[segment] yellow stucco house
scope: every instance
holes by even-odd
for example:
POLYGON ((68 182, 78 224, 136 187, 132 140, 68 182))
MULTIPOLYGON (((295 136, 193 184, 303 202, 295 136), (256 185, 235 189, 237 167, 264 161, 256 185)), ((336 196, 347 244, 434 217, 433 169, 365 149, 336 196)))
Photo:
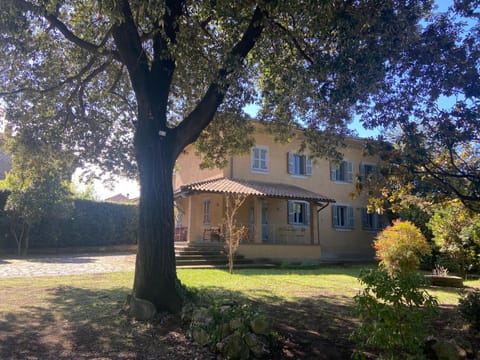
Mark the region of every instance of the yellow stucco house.
POLYGON ((364 140, 356 138, 346 139, 347 147, 343 150, 344 160, 339 166, 322 159, 310 160, 307 154, 298 154, 300 139, 287 143, 278 143, 260 126, 256 126, 255 144, 248 155, 232 157, 224 169, 200 169, 201 158, 196 155, 194 147, 189 147, 178 159, 173 180, 177 212, 177 240, 181 237, 189 243, 222 241, 221 231, 225 215, 225 197, 229 194, 249 195, 237 213, 237 224, 248 227, 249 235, 240 244, 238 253, 252 259, 271 259, 279 261, 311 261, 364 260, 373 259, 374 254, 372 242, 381 225, 381 218, 376 214, 370 214, 366 211, 367 199, 364 195, 352 198, 351 194, 355 191, 354 181, 360 176, 364 177, 378 168, 378 159, 363 156, 364 140))

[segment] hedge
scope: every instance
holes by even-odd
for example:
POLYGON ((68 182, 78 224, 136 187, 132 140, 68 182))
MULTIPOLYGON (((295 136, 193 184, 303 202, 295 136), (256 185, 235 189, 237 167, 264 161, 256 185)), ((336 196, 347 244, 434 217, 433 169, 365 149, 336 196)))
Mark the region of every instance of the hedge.
MULTIPOLYGON (((122 245, 131 245, 137 243, 137 219, 138 207, 134 205, 107 203, 87 200, 74 199, 72 209, 69 214, 61 214, 57 217, 46 218, 31 228, 30 235, 30 248, 63 247, 76 247, 122 245)), ((9 222, 4 212, 0 210, 0 249, 15 248, 16 244, 9 230, 9 222)), ((3 196, 0 192, 0 203, 3 196)))

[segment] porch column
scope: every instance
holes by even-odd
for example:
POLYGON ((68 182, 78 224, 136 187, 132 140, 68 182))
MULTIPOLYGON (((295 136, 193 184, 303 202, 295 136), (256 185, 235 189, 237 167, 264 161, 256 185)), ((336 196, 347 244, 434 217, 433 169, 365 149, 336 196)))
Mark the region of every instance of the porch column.
POLYGON ((255 237, 254 242, 257 243, 261 243, 262 241, 262 208, 263 204, 262 200, 256 197, 254 199, 254 215, 255 233, 255 237))
POLYGON ((314 202, 310 202, 310 243, 313 244, 318 244, 318 224, 317 207, 314 202))
POLYGON ((187 208, 186 213, 188 214, 187 219, 187 242, 189 243, 193 242, 192 234, 193 230, 193 227, 192 227, 194 223, 192 220, 193 215, 192 208, 192 196, 188 196, 187 199, 187 208))

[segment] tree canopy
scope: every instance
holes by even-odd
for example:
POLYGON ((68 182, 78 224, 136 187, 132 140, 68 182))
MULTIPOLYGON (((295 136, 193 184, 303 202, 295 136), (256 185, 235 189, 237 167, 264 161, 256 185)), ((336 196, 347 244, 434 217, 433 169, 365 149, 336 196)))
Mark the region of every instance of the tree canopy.
POLYGON ((373 106, 362 115, 366 126, 383 126, 388 134, 382 142, 372 145, 388 165, 385 172, 388 189, 398 189, 408 184, 412 193, 437 202, 447 199, 459 199, 470 209, 480 211, 480 11, 479 1, 455 1, 455 6, 448 13, 438 14, 427 22, 420 38, 402 54, 403 60, 399 62, 399 67, 386 76, 389 87, 372 96, 373 106))
MULTIPOLYGON (((431 58, 440 64, 431 72, 426 64, 430 39, 438 40, 442 19, 434 19, 430 27, 419 22, 431 14, 432 0, 389 1, 371 0, 360 1, 276 0, 243 1, 215 0, 184 1, 170 0, 2 0, 0 17, 0 95, 7 104, 7 117, 17 134, 27 129, 38 139, 70 149, 82 163, 95 163, 109 170, 139 175, 141 189, 139 225, 139 246, 135 274, 134 295, 151 301, 160 309, 178 310, 182 298, 178 295, 173 246, 173 196, 171 177, 175 159, 187 145, 195 141, 210 123, 213 127, 202 140, 204 149, 211 149, 216 140, 232 140, 225 134, 241 129, 244 137, 250 128, 239 115, 246 104, 256 103, 261 108, 259 118, 270 125, 279 140, 287 140, 299 124, 305 131, 305 144, 313 155, 338 158, 337 146, 349 131, 347 126, 355 112, 366 112, 374 102, 374 115, 363 119, 371 126, 387 123, 390 115, 397 122, 396 107, 409 117, 416 115, 417 107, 403 103, 406 98, 402 86, 431 100, 443 94, 447 81, 430 84, 424 81, 443 71, 444 55, 450 63, 462 55, 454 50, 454 60, 449 57, 451 47, 431 58), (414 58, 419 50, 422 56, 417 62, 414 58)), ((210 164, 222 164, 230 148, 221 145, 210 156, 210 164)), ((474 36, 458 48, 469 50, 464 55, 471 60, 476 50, 474 36)), ((470 68, 469 76, 478 75, 478 69, 467 61, 458 64, 459 69, 470 68)), ((464 13, 477 1, 463 1, 464 13)), ((249 146, 252 140, 247 139, 232 146, 249 146)), ((476 94, 475 87, 461 87, 470 90, 466 95, 476 94)), ((445 42, 455 35, 447 30, 445 42)))

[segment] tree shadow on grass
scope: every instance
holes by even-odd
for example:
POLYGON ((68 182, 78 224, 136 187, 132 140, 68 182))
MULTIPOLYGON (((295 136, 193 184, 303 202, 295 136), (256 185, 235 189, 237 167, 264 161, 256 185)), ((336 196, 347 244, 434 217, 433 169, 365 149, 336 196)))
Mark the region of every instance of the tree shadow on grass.
POLYGON ((281 349, 278 357, 284 359, 326 359, 333 360, 350 358, 355 345, 348 339, 356 324, 351 309, 352 299, 344 296, 319 296, 307 298, 298 298, 292 301, 287 301, 266 291, 262 294, 255 292, 254 298, 248 296, 244 293, 216 287, 201 287, 200 292, 218 301, 245 303, 253 303, 254 307, 273 319, 274 329, 281 335, 281 349))
POLYGON ((150 323, 141 323, 128 318, 119 312, 130 289, 123 288, 104 290, 95 290, 66 286, 62 286, 50 290, 47 306, 28 306, 19 311, 0 315, 0 359, 25 359, 29 357, 36 359, 71 359, 94 358, 119 359, 209 359, 213 356, 205 349, 200 348, 185 337, 178 317, 164 314, 160 314, 156 320, 150 323))

